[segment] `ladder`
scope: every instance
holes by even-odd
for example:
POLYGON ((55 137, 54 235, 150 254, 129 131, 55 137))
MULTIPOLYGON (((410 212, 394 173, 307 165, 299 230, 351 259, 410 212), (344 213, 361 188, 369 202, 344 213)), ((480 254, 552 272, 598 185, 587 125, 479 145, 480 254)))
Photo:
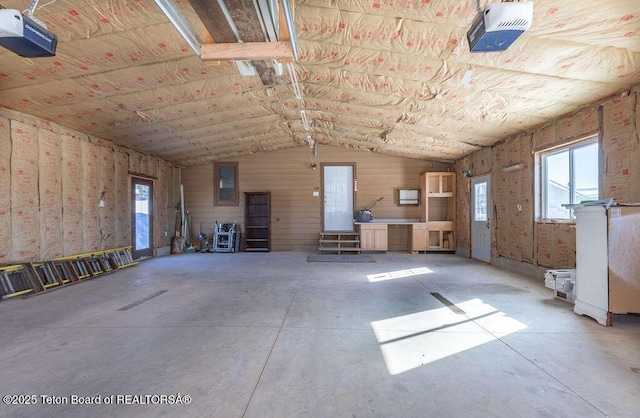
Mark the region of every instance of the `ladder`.
POLYGON ((123 268, 138 264, 132 257, 132 246, 126 246, 112 249, 56 258, 45 262, 23 263, 0 267, 0 298, 12 297, 32 293, 39 293, 53 288, 70 284, 123 268))

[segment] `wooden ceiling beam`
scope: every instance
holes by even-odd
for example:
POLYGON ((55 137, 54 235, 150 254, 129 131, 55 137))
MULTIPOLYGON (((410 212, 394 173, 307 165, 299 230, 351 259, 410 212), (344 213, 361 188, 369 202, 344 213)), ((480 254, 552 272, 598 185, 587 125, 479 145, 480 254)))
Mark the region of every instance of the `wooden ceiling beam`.
POLYGON ((290 42, 247 42, 243 43, 210 43, 201 45, 201 58, 203 61, 250 60, 269 60, 273 59, 277 60, 286 61, 292 59, 293 55, 292 47, 290 42))
MULTIPOLYGON (((278 0, 278 41, 290 41, 290 36, 286 16, 285 18, 284 8, 282 4, 282 0, 278 0)), ((289 0, 293 11, 294 0, 289 0)))
POLYGON ((215 42, 228 43, 237 42, 236 37, 231 27, 217 1, 213 0, 189 0, 189 2, 207 30, 215 42))

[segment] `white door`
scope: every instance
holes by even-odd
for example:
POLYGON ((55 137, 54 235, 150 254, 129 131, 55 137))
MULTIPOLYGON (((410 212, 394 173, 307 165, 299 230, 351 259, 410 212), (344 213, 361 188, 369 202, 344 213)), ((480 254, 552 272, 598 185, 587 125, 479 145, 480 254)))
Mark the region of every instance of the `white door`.
POLYGON ((153 181, 147 179, 137 178, 132 178, 132 245, 133 243, 132 255, 134 259, 138 259, 142 257, 149 257, 153 256, 153 237, 152 233, 153 229, 153 181))
POLYGON ((486 175, 471 179, 471 215, 472 219, 471 232, 471 257, 486 262, 490 262, 491 235, 490 222, 490 217, 491 213, 490 206, 490 176, 486 175))
POLYGON ((353 231, 353 220, 354 216, 353 205, 353 166, 323 166, 323 172, 324 214, 324 231, 353 231))

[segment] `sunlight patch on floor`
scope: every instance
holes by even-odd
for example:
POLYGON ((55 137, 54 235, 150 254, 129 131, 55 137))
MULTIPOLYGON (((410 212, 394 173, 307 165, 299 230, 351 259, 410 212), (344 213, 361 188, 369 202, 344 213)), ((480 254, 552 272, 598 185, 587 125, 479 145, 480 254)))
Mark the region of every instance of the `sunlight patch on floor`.
POLYGON ((427 267, 417 267, 419 268, 408 269, 367 275, 369 282, 376 282, 396 279, 409 277, 416 276, 424 274, 433 273, 433 271, 427 267))
POLYGON ((496 340, 494 333, 505 335, 525 329, 526 325, 510 317, 478 299, 474 299, 455 305, 465 312, 465 314, 455 313, 447 307, 438 308, 417 313, 395 317, 371 323, 390 374, 394 376, 496 340))

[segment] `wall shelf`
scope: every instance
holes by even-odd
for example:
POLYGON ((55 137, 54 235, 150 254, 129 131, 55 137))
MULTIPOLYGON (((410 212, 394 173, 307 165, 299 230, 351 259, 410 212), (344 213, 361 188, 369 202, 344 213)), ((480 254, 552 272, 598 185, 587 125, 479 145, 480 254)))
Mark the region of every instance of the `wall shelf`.
POLYGON ((425 172, 420 175, 421 194, 421 221, 427 223, 427 231, 426 248, 421 248, 417 251, 455 251, 456 247, 455 240, 456 200, 456 174, 453 172, 425 172))

